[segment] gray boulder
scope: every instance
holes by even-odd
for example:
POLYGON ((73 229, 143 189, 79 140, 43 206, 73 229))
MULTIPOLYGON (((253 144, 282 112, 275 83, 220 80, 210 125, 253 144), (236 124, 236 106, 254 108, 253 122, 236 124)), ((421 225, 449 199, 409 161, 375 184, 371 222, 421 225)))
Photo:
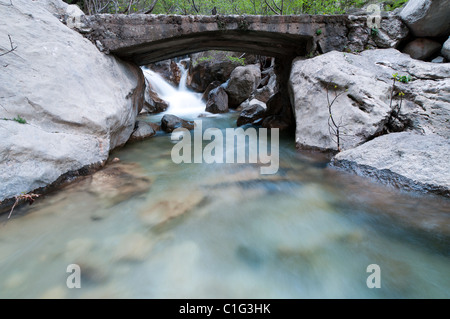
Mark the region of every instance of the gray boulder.
POLYGON ((406 23, 416 37, 431 37, 448 36, 450 32, 450 0, 410 0, 403 9, 400 14, 401 19, 406 23))
POLYGON ((228 96, 223 87, 219 86, 211 91, 209 94, 209 98, 206 105, 206 111, 212 113, 216 114, 219 113, 226 113, 229 111, 228 106, 228 96))
POLYGON ((450 36, 444 43, 442 48, 441 50, 441 54, 448 60, 446 61, 450 61, 450 36))
POLYGON ((240 66, 235 68, 231 74, 230 79, 225 89, 228 95, 229 99, 229 108, 236 108, 243 102, 250 97, 250 96, 256 89, 261 79, 261 73, 260 69, 258 65, 249 65, 247 66, 240 66))
POLYGON ((266 110, 266 104, 256 99, 254 99, 249 102, 249 105, 244 108, 240 114, 237 120, 237 126, 239 127, 246 124, 254 123, 264 117, 266 110))
POLYGON ((143 121, 138 120, 135 125, 135 129, 130 138, 129 141, 130 142, 142 141, 155 135, 156 133, 152 125, 149 124, 143 121))
POLYGON ((439 42, 424 38, 417 38, 407 44, 403 50, 403 52, 409 55, 414 59, 425 60, 431 57, 440 50, 441 46, 439 42))
POLYGON ((447 160, 450 153, 450 140, 437 135, 420 135, 409 132, 386 134, 353 149, 339 153, 333 160, 333 166, 349 170, 363 176, 369 176, 396 187, 419 191, 434 192, 446 196, 450 196, 450 161, 447 160))
POLYGON ((167 133, 172 133, 175 129, 180 128, 185 128, 189 130, 191 130, 195 127, 193 122, 189 121, 187 121, 176 116, 175 115, 167 114, 168 115, 164 115, 161 121, 161 129, 167 133))
POLYGON ((291 100, 295 112, 296 124, 296 142, 299 147, 327 150, 338 150, 334 136, 330 134, 328 121, 330 117, 328 110, 327 91, 330 103, 339 93, 332 106, 332 115, 341 129, 341 150, 353 148, 384 132, 391 112, 390 103, 394 73, 411 77, 412 81, 408 83, 396 82, 396 87, 393 105, 397 105, 399 101, 398 92, 405 92, 400 115, 409 122, 408 130, 412 130, 425 134, 435 133, 446 138, 450 137, 450 129, 448 122, 450 115, 450 65, 429 63, 413 59, 395 49, 367 50, 358 55, 336 52, 331 52, 315 58, 306 60, 294 60, 289 85, 291 100))
MULTIPOLYGON (((10 47, 8 34, 17 47, 13 52, 0 57, 0 83, 6 84, 0 86, 0 118, 5 120, 0 120, 0 201, 50 185, 63 175, 76 172, 86 167, 102 165, 108 157, 110 150, 127 142, 134 129, 136 116, 143 106, 144 80, 141 69, 99 52, 93 44, 65 25, 41 4, 45 1, 13 0, 13 6, 1 6, 0 15, 0 54, 10 47), (15 120, 20 117, 26 121, 25 125, 15 120)), ((61 1, 50 1, 58 5, 65 6, 61 1)))

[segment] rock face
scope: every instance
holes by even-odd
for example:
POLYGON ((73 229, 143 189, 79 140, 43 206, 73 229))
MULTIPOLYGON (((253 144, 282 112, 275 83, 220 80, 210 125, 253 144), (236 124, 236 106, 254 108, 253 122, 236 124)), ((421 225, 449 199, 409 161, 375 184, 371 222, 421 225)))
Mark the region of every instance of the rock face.
POLYGON ((414 40, 407 44, 403 50, 403 52, 409 55, 414 59, 425 60, 431 57, 440 50, 441 46, 439 42, 424 38, 419 38, 414 40))
POLYGON ((144 99, 144 110, 149 113, 154 114, 164 112, 169 106, 169 104, 165 101, 159 97, 159 96, 153 89, 150 82, 146 79, 145 82, 146 85, 144 99))
POLYGON ((296 142, 299 147, 337 150, 337 145, 330 134, 328 122, 330 117, 328 112, 327 89, 330 103, 339 94, 332 105, 332 113, 335 120, 341 127, 341 149, 350 149, 382 133, 391 113, 390 104, 393 80, 392 73, 411 76, 412 82, 406 83, 396 82, 396 87, 393 105, 397 105, 399 101, 398 92, 404 92, 403 102, 400 114, 410 122, 409 129, 426 134, 435 133, 446 138, 450 136, 448 122, 450 115, 450 102, 448 98, 450 91, 450 65, 429 63, 416 60, 393 49, 365 51, 358 55, 336 52, 331 52, 312 59, 294 61, 289 86, 292 104, 294 108, 297 126, 296 133, 296 142))
POLYGON ((391 185, 413 190, 433 192, 450 197, 450 161, 447 160, 450 153, 450 140, 433 134, 429 135, 420 135, 409 132, 403 132, 384 135, 353 149, 339 153, 333 160, 333 166, 344 168, 363 176, 371 176, 391 185))
POLYGON ((410 0, 403 9, 400 14, 401 19, 406 23, 416 37, 431 37, 448 36, 450 32, 450 0, 410 0))
POLYGON ((182 127, 187 129, 190 130, 194 129, 194 123, 189 121, 184 120, 174 115, 167 114, 166 116, 165 114, 161 121, 161 129, 167 133, 171 133, 172 132, 176 129, 182 127))
MULTIPOLYGON (((0 120, 0 181, 0 201, 27 192, 46 186, 56 181, 61 175, 93 165, 99 165, 107 159, 110 150, 127 142, 134 129, 136 116, 142 107, 144 92, 144 79, 140 69, 99 52, 95 46, 76 32, 71 30, 41 4, 49 1, 14 0, 12 6, 2 6, 0 13, 0 54, 5 53, 5 48, 10 48, 8 33, 17 49, 13 52, 0 57, 0 82, 9 84, 0 86, 0 118, 10 120, 0 120), (18 118, 26 119, 26 125, 10 119, 18 118)), ((50 1, 64 7, 63 1, 50 1)))
POLYGON ((215 89, 212 90, 209 95, 209 98, 206 105, 206 111, 212 113, 216 114, 219 113, 227 113, 229 109, 228 108, 228 96, 223 87, 221 86, 220 86, 215 89))
POLYGON ((441 50, 442 55, 448 60, 446 61, 450 61, 450 37, 445 41, 441 50))
POLYGON ((249 65, 247 66, 242 66, 235 68, 231 74, 230 79, 225 89, 228 95, 229 99, 229 108, 236 108, 243 102, 250 97, 250 96, 256 89, 261 79, 261 72, 259 66, 255 65, 249 65))

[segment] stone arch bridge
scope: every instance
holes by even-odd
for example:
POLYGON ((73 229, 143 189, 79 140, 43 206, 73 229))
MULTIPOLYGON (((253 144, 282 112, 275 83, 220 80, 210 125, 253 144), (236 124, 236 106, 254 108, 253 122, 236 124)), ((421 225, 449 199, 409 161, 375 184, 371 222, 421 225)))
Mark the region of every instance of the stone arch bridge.
POLYGON ((334 50, 354 52, 370 48, 384 48, 397 47, 401 41, 408 33, 407 27, 396 16, 385 16, 380 19, 379 28, 371 29, 366 22, 372 18, 364 15, 355 16, 349 15, 308 15, 286 16, 224 16, 220 15, 210 16, 150 15, 139 14, 133 15, 124 15, 100 14, 102 15, 84 16, 83 33, 103 51, 113 54, 123 59, 142 65, 187 54, 211 49, 244 52, 276 57, 292 58, 296 56, 304 56, 317 50, 320 54, 334 50))

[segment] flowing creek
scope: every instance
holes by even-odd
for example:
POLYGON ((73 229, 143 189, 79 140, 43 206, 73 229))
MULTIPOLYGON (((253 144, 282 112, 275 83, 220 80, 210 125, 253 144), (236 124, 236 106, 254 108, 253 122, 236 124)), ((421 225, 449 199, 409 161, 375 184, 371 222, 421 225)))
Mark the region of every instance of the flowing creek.
MULTIPOLYGON (((130 144, 113 152, 110 159, 119 158, 121 162, 110 165, 127 173, 86 177, 38 200, 34 205, 18 207, 9 221, 6 214, 0 215, 0 298, 347 298, 450 298, 450 200, 441 197, 404 192, 328 168, 326 159, 296 150, 292 137, 280 135, 280 169, 276 175, 261 175, 257 164, 176 164, 171 160, 172 141, 169 134, 160 134, 146 141, 130 144), (67 289, 66 280, 70 273, 65 271, 70 264, 78 264, 81 269, 81 289, 67 289), (368 289, 366 282, 368 277, 367 266, 377 263, 381 270, 381 288, 368 289)), ((168 112, 192 120, 205 110, 199 96, 183 88, 176 90, 150 71, 145 71, 147 76, 163 98, 171 103, 168 112)), ((211 127, 223 129, 235 126, 238 112, 218 116, 202 117, 204 129, 211 127)), ((147 121, 158 122, 163 115, 148 115, 147 121)))

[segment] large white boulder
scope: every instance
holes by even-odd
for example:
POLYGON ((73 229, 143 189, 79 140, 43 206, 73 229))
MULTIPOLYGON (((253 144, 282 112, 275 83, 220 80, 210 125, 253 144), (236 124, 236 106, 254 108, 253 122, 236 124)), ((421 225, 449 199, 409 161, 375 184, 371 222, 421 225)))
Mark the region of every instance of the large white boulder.
MULTIPOLYGON (((299 59, 294 61, 289 82, 290 95, 296 118, 296 142, 299 147, 328 150, 337 150, 334 136, 330 134, 328 122, 330 116, 328 111, 327 86, 330 104, 337 94, 343 94, 336 98, 332 106, 332 114, 336 123, 341 125, 341 150, 350 149, 384 132, 391 111, 390 104, 394 73, 411 77, 412 81, 408 83, 396 82, 397 92, 401 91, 405 93, 400 115, 410 120, 410 129, 425 134, 433 133, 450 138, 450 129, 448 122, 450 115, 450 64, 436 64, 416 60, 394 49, 367 50, 358 55, 334 51, 308 60, 299 59)), ((399 102, 399 96, 394 96, 393 106, 399 102)))
POLYGON ((16 50, 0 57, 0 201, 49 185, 63 175, 89 166, 101 164, 107 159, 110 150, 127 142, 134 128, 136 117, 142 106, 144 79, 139 68, 103 54, 90 42, 61 22, 55 15, 66 14, 68 6, 59 0, 14 0, 11 6, 2 6, 0 12, 0 55, 11 49, 10 38, 16 50), (19 123, 19 115, 27 124, 19 123))

